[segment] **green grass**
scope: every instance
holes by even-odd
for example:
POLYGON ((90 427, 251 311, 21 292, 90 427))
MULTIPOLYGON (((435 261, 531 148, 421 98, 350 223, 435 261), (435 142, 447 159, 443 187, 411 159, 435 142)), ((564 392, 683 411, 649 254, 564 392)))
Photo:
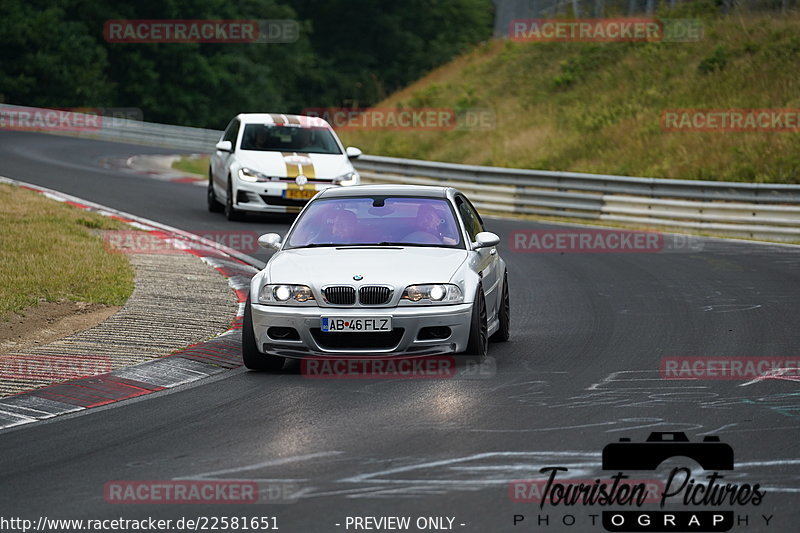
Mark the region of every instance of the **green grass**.
POLYGON ((0 292, 0 317, 36 304, 41 300, 50 301, 70 300, 111 305, 122 305, 132 293, 134 272, 125 254, 108 252, 97 230, 114 229, 130 229, 122 223, 94 213, 83 211, 49 199, 40 194, 8 185, 0 185, 0 292))
POLYGON ((180 159, 172 164, 172 168, 192 174, 196 174, 202 176, 207 176, 209 167, 209 158, 206 156, 182 156, 180 159))
POLYGON ((667 132, 660 127, 662 110, 680 108, 800 108, 800 78, 796 73, 800 60, 800 13, 771 17, 760 15, 704 16, 702 7, 688 6, 700 12, 663 14, 672 18, 702 17, 706 37, 700 42, 628 43, 517 43, 501 41, 488 42, 434 72, 375 107, 405 107, 492 108, 496 117, 495 128, 484 131, 343 131, 339 133, 346 145, 360 146, 364 153, 484 165, 654 177, 759 182, 800 183, 800 132, 667 132))

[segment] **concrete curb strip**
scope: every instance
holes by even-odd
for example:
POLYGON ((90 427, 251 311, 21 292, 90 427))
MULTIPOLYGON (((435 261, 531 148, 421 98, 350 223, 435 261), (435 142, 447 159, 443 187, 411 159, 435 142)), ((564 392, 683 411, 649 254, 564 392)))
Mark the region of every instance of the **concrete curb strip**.
POLYGON ((164 155, 142 154, 125 158, 111 157, 101 160, 102 167, 162 181, 182 183, 203 187, 207 186, 208 180, 207 176, 202 176, 172 168, 172 164, 185 156, 192 157, 198 157, 204 154, 164 155))
MULTIPOLYGON (((221 320, 222 316, 230 317, 230 291, 210 276, 219 279, 184 253, 170 254, 134 254, 130 256, 137 273, 137 285, 131 298, 123 309, 98 326, 43 346, 23 352, 22 356, 47 357, 52 353, 62 357, 78 357, 87 355, 115 356, 110 372, 70 380, 0 399, 0 429, 17 426, 63 414, 108 404, 192 382, 241 365, 240 334, 243 307, 250 279, 264 263, 207 239, 149 220, 109 208, 49 189, 0 176, 0 183, 12 184, 43 194, 49 198, 120 220, 202 260, 225 278, 239 305, 233 320, 225 332, 209 340, 181 348, 195 339, 214 335, 226 326, 221 320), (183 330, 174 326, 178 323, 187 325, 183 330), (202 285, 202 291, 191 290, 202 285)), ((40 383, 28 380, 34 386, 46 384, 46 380, 40 383)))
POLYGON ((135 289, 121 309, 102 322, 90 328, 44 344, 26 349, 10 351, 10 355, 1 358, 3 371, 0 375, 0 396, 8 396, 80 376, 106 372, 165 356, 199 340, 211 338, 229 329, 235 304, 229 285, 213 267, 188 254, 137 254, 127 255, 135 271, 135 289))

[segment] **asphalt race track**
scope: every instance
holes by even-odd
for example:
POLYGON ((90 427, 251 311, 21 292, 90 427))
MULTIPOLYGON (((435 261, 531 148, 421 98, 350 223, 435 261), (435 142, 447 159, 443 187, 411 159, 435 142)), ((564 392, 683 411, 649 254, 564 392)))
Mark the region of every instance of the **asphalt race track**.
MULTIPOLYGON (((384 516, 449 517, 456 531, 603 531, 590 520, 608 508, 513 502, 508 493, 511 480, 545 479, 540 467, 568 466, 563 478, 592 480, 613 475, 600 469, 602 447, 624 436, 641 443, 653 431, 686 433, 693 443, 715 434, 735 450, 735 469, 724 473, 726 483, 760 485, 766 492, 760 505, 721 505, 719 509, 735 511, 734 531, 798 531, 800 520, 800 383, 796 374, 761 380, 666 380, 660 374, 662 357, 745 357, 800 358, 800 248, 706 239, 654 253, 521 253, 508 249, 512 231, 555 227, 537 223, 491 219, 488 228, 502 237, 500 252, 509 264, 513 334, 509 343, 490 345, 490 363, 473 375, 466 367, 453 379, 309 379, 300 374, 296 363, 278 374, 234 370, 194 385, 0 433, 0 502, 4 514, 29 518, 160 518, 240 516, 275 517, 281 532, 354 531, 346 517, 384 516), (245 505, 111 504, 104 499, 104 484, 116 480, 188 479, 250 479, 273 489, 290 488, 293 495, 287 502, 245 505)), ((41 185, 190 231, 229 230, 286 231, 286 220, 267 218, 231 223, 205 209, 205 188, 157 180, 100 167, 101 158, 169 152, 146 147, 19 132, 0 132, 0 175, 41 185)), ((694 464, 697 482, 705 480, 703 471, 694 464)), ((667 509, 691 510, 695 507, 667 505, 667 509)), ((652 479, 652 471, 637 476, 652 479)))

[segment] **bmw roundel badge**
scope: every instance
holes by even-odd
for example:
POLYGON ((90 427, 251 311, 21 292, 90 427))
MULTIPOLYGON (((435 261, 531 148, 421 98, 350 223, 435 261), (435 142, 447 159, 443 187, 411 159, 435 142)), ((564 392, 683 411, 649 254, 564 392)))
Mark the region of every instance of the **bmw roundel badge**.
POLYGON ((361 275, 354 275, 353 278, 355 281, 359 281, 363 279, 363 276, 361 275))

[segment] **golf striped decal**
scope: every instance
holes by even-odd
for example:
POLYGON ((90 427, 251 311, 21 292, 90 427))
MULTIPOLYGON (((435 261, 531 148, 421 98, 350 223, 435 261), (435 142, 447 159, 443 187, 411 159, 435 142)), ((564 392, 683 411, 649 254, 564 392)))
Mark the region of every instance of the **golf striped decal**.
POLYGON ((300 121, 297 116, 293 115, 277 114, 269 114, 274 123, 279 126, 292 125, 301 125, 300 121))
POLYGON ((286 167, 287 177, 294 178, 300 175, 305 175, 310 180, 316 178, 315 168, 312 160, 309 154, 305 153, 291 152, 282 152, 282 153, 286 167), (310 164, 305 164, 294 162, 302 159, 307 160, 310 164))
POLYGON ((316 178, 315 168, 312 160, 311 159, 310 155, 306 154, 300 154, 306 157, 312 161, 310 165, 301 165, 301 173, 305 175, 309 180, 316 178))
POLYGON ((284 162, 286 169, 286 177, 293 178, 297 177, 300 173, 300 165, 291 163, 287 160, 292 157, 293 153, 282 152, 284 162))

